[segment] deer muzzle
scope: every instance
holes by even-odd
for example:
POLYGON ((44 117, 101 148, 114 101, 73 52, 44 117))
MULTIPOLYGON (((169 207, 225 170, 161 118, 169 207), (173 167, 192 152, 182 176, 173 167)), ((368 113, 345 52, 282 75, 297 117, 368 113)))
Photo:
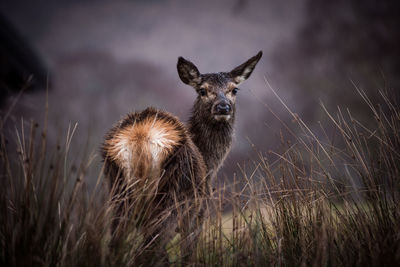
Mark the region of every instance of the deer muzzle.
POLYGON ((216 105, 216 114, 221 115, 229 115, 231 111, 231 105, 226 101, 224 101, 216 105))
POLYGON ((219 121, 222 120, 229 120, 232 114, 233 108, 232 110, 232 106, 227 98, 222 98, 214 104, 212 111, 213 114, 215 119, 219 121))

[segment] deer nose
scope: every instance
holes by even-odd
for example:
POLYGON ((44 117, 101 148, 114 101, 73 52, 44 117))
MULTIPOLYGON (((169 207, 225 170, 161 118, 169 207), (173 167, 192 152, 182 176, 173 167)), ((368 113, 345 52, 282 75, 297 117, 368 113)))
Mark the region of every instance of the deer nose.
POLYGON ((223 103, 219 103, 216 107, 216 109, 217 113, 222 114, 229 114, 231 110, 231 105, 225 102, 221 102, 223 103))

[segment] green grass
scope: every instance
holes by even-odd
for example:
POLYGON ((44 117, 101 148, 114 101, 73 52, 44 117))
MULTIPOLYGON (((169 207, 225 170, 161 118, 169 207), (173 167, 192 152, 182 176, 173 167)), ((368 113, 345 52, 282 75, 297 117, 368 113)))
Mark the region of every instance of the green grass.
POLYGON ((203 223, 198 223, 197 230, 200 236, 195 245, 195 252, 188 262, 182 263, 186 250, 179 235, 172 236, 166 240, 153 239, 157 246, 147 246, 143 239, 143 230, 147 230, 146 225, 159 224, 163 219, 138 227, 139 223, 136 216, 125 216, 126 223, 118 235, 112 233, 113 205, 107 185, 100 169, 95 188, 88 191, 88 169, 92 161, 92 156, 83 157, 77 167, 73 166, 77 159, 69 153, 69 148, 74 139, 74 126, 69 128, 64 146, 52 148, 46 145, 46 126, 42 129, 32 122, 27 127, 17 126, 15 140, 6 140, 1 123, 0 180, 0 265, 5 266, 141 266, 161 265, 169 261, 172 266, 190 265, 203 266, 298 266, 302 265, 333 266, 388 266, 400 261, 400 107, 388 92, 381 91, 382 98, 373 102, 363 91, 356 89, 372 111, 368 125, 364 125, 347 110, 338 109, 335 113, 329 112, 324 108, 329 127, 334 127, 335 136, 318 138, 304 122, 287 108, 297 125, 297 129, 285 128, 293 134, 291 141, 281 139, 281 151, 260 152, 252 167, 246 167, 233 181, 222 183, 205 201, 207 207, 203 223))

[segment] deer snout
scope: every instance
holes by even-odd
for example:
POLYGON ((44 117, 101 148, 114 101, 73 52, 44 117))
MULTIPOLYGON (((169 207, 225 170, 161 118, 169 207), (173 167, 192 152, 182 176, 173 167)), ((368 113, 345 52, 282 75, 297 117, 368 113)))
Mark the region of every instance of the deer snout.
POLYGON ((219 115, 226 115, 230 114, 231 110, 232 109, 230 104, 226 101, 224 101, 222 102, 217 104, 216 107, 216 113, 219 115))

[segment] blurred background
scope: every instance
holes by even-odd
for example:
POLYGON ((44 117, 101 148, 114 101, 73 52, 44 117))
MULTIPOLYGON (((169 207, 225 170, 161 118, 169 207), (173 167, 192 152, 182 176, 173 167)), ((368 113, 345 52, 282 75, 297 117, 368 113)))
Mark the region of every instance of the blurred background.
MULTIPOLYGON (((78 123, 70 153, 78 158, 84 149, 97 155, 104 135, 109 128, 126 113, 152 106, 167 110, 186 121, 196 95, 193 89, 182 83, 177 75, 176 64, 179 55, 193 61, 202 73, 229 71, 263 49, 264 55, 249 80, 242 84, 237 100, 236 140, 220 176, 232 177, 233 173, 241 172, 238 165, 245 165, 258 159, 260 151, 278 150, 280 143, 280 129, 292 124, 292 117, 283 108, 266 83, 265 78, 290 108, 302 118, 317 135, 322 134, 319 123, 326 120, 319 103, 324 102, 329 111, 335 112, 337 106, 350 109, 354 114, 368 123, 368 108, 357 94, 354 84, 367 91, 373 100, 378 98, 378 90, 384 88, 398 90, 400 81, 400 18, 396 1, 350 0, 326 1, 309 0, 301 1, 243 0, 201 1, 181 0, 126 0, 122 1, 98 0, 35 0, 2 0, 0 4, 0 98, 0 116, 6 119, 4 128, 10 139, 15 139, 15 123, 20 128, 22 116, 26 122, 33 120, 42 125, 45 117, 46 91, 48 86, 49 117, 48 122, 48 143, 53 144, 64 143, 68 125, 78 123)), ((94 165, 98 173, 101 163, 98 155, 94 165)))

